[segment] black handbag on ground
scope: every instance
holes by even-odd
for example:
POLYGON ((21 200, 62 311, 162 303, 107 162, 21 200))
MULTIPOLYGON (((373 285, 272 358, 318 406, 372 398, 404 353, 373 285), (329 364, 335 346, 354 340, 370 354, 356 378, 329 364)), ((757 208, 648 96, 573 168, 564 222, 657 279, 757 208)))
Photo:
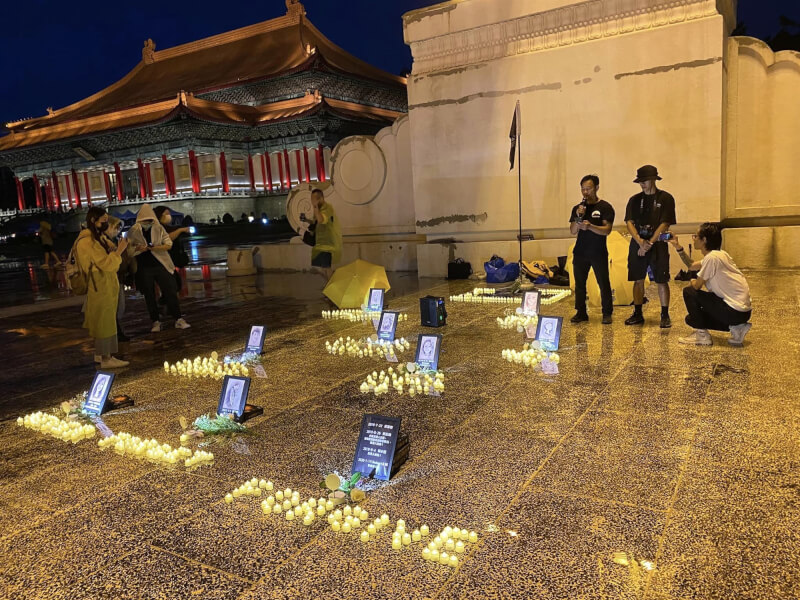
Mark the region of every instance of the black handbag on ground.
POLYGON ((448 263, 448 279, 468 279, 472 272, 471 263, 466 262, 460 258, 448 263))

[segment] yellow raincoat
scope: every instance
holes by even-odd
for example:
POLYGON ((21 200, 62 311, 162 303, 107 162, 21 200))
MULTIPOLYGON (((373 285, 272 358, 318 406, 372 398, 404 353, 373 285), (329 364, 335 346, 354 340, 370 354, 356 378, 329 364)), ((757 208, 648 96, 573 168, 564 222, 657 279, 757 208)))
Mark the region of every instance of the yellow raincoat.
POLYGON ((88 329, 90 336, 96 339, 104 339, 117 335, 116 317, 119 289, 119 284, 117 272, 121 263, 121 257, 114 252, 108 254, 101 244, 92 238, 91 233, 87 228, 79 234, 76 251, 78 263, 82 271, 87 274, 88 280, 88 290, 83 327, 88 329), (88 278, 91 266, 91 277, 88 278))
POLYGON ((330 252, 332 256, 332 264, 337 263, 341 260, 342 244, 342 239, 341 228, 332 205, 324 201, 320 209, 323 219, 316 224, 315 235, 315 244, 312 250, 312 259, 322 252, 330 252))

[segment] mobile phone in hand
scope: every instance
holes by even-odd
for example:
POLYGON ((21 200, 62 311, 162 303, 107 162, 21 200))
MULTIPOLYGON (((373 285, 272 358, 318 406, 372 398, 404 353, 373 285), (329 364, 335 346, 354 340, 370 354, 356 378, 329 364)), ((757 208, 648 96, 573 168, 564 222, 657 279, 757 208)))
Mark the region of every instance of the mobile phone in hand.
POLYGON ((671 232, 666 232, 659 235, 659 241, 666 241, 671 240, 673 236, 671 232))

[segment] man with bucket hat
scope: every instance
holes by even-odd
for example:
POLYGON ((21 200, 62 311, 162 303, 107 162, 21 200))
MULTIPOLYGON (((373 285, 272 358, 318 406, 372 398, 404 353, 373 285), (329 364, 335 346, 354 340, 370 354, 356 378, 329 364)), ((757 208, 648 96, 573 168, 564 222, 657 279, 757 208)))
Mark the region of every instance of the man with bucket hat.
POLYGON ((661 308, 660 328, 671 328, 669 312, 670 292, 668 283, 670 279, 669 262, 669 252, 667 244, 669 226, 676 223, 674 198, 667 192, 657 188, 656 181, 661 179, 655 166, 645 165, 637 169, 637 176, 633 183, 639 183, 643 191, 629 199, 626 209, 625 221, 629 232, 632 237, 628 257, 628 280, 633 281, 634 313, 625 321, 626 325, 644 324, 642 309, 644 298, 644 281, 649 267, 657 284, 661 308))

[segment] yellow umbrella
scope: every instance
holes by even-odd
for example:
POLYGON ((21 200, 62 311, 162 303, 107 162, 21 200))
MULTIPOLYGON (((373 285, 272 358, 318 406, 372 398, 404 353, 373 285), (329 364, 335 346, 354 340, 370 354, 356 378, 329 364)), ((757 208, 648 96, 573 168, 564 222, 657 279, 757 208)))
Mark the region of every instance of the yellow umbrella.
MULTIPOLYGON (((613 305, 623 306, 628 305, 633 301, 633 282, 627 281, 627 260, 630 241, 618 232, 614 231, 607 237, 607 246, 609 254, 609 276, 612 289, 613 305)), ((586 285, 589 298, 589 306, 597 307, 601 305, 600 291, 594 272, 590 271, 586 285)), ((572 274, 572 259, 574 244, 569 248, 566 269, 570 274, 570 287, 574 291, 575 287, 574 278, 572 274)), ((649 279, 645 277, 645 287, 649 286, 649 279)))
POLYGON ((322 292, 326 296, 340 308, 359 308, 366 301, 370 288, 381 288, 388 292, 390 288, 384 267, 358 259, 357 260, 336 270, 322 292))

